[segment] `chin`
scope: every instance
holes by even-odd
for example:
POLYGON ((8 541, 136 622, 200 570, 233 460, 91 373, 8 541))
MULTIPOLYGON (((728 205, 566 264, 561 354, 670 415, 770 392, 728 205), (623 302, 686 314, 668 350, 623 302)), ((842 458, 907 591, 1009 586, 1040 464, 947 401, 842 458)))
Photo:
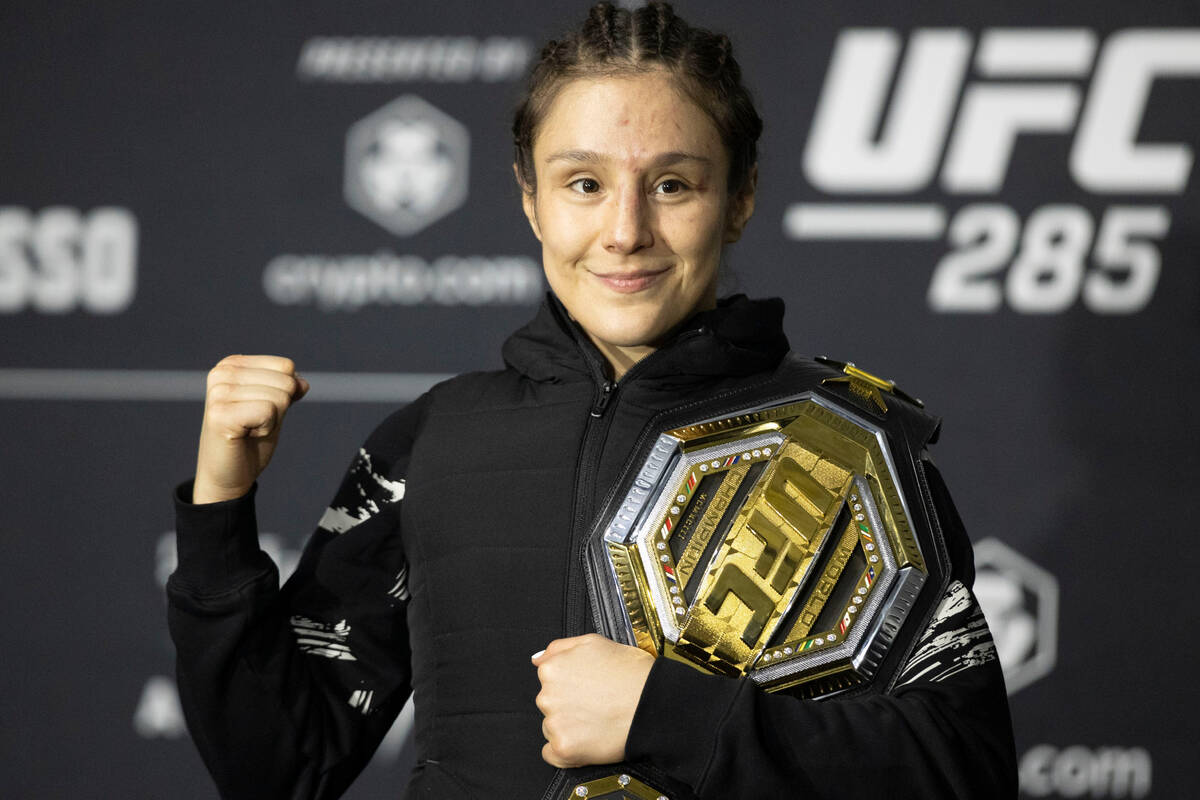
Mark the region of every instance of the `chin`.
POLYGON ((610 313, 597 320, 591 330, 594 335, 611 344, 622 347, 656 346, 663 336, 674 324, 664 326, 663 321, 664 317, 660 310, 639 310, 628 310, 623 313, 610 313))

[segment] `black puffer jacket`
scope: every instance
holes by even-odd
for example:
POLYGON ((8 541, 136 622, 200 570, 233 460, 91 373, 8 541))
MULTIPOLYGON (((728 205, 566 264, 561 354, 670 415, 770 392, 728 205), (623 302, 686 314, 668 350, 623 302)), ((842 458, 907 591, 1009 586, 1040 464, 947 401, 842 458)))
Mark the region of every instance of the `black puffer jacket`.
POLYGON ((252 495, 223 503, 191 506, 189 483, 177 490, 179 567, 168 583, 171 631, 177 646, 179 689, 191 732, 224 798, 333 798, 360 772, 410 693, 415 692, 418 763, 405 798, 561 798, 581 781, 628 770, 672 798, 745 798, 1016 797, 1012 735, 1002 678, 984 623, 969 591, 973 575, 969 544, 935 469, 923 465, 950 553, 953 581, 931 624, 920 670, 910 669, 890 694, 817 702, 764 693, 746 681, 704 675, 664 658, 655 661, 627 742, 629 764, 560 773, 542 761, 537 675, 528 658, 551 640, 592 630, 580 547, 651 416, 682 403, 774 390, 788 347, 781 326, 783 303, 735 297, 690 319, 670 342, 612 384, 601 357, 553 299, 504 345, 505 371, 464 375, 440 385, 384 421, 362 447, 291 579, 279 590, 276 568, 258 548, 252 495))

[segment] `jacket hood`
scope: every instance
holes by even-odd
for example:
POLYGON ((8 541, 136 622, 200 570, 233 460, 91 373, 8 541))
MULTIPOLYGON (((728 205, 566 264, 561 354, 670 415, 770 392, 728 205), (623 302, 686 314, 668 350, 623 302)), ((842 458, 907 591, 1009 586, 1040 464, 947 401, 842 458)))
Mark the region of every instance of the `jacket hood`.
MULTIPOLYGON (((686 320, 670 335, 664 345, 635 366, 637 379, 654 378, 673 384, 686 384, 690 379, 716 375, 745 375, 775 368, 790 348, 782 328, 784 304, 780 298, 752 300, 740 294, 720 299, 716 308, 699 312, 686 320)), ((596 380, 609 372, 606 361, 578 324, 571 319, 558 298, 549 292, 533 320, 510 336, 503 346, 502 355, 508 366, 535 381, 564 382, 578 380, 596 380)))

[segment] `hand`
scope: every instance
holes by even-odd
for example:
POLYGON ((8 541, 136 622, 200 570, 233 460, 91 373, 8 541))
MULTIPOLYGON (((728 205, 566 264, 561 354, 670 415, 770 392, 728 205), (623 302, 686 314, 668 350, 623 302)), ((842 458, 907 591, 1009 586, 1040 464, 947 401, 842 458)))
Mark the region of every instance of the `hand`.
POLYGON ((198 453, 193 503, 208 503, 231 499, 244 495, 268 464, 275 450, 284 416, 290 405, 303 397, 309 389, 309 382, 296 375, 294 363, 285 357, 232 355, 223 359, 208 373, 205 408, 198 453))
POLYGON ((532 658, 542 686, 535 703, 544 716, 542 729, 546 742, 542 750, 543 759, 552 766, 564 768, 619 762, 625 759, 625 744, 642 691, 655 658, 638 648, 617 643, 596 634, 582 636, 555 640, 532 658))

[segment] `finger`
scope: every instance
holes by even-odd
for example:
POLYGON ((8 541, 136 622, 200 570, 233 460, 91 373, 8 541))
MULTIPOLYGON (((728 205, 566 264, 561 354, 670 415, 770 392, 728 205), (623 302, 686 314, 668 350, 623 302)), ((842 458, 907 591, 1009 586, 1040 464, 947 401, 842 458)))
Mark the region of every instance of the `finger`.
POLYGON ((226 403, 220 403, 210 408, 207 417, 215 427, 214 432, 222 431, 225 438, 233 439, 245 437, 260 438, 270 436, 272 432, 278 429, 281 412, 273 401, 257 399, 226 403))
POLYGON ((531 657, 531 662, 535 665, 539 665, 544 656, 546 652, 546 649, 542 649, 535 653, 531 657))
POLYGON ((209 387, 222 383, 229 383, 241 385, 262 385, 275 387, 285 392, 290 396, 295 395, 301 386, 295 376, 279 371, 258 368, 246 367, 218 366, 209 373, 208 383, 209 387))
POLYGON ((548 763, 555 767, 568 769, 583 766, 584 762, 574 760, 561 752, 553 743, 548 742, 543 747, 543 759, 548 763))
POLYGON ((544 761, 552 766, 559 768, 566 768, 570 766, 557 752, 551 743, 547 742, 542 749, 542 756, 544 761))
POLYGON ((210 392, 214 405, 251 401, 266 401, 274 404, 280 412, 285 411, 292 402, 292 396, 282 389, 267 385, 257 384, 250 385, 228 384, 217 384, 210 392))
POLYGON ((291 358, 274 355, 251 355, 237 354, 224 357, 219 364, 227 364, 232 366, 265 369, 291 375, 295 373, 295 365, 291 358))
POLYGON ((584 637, 567 637, 553 640, 547 646, 543 652, 544 653, 543 660, 547 657, 557 655, 568 651, 579 645, 584 637))

